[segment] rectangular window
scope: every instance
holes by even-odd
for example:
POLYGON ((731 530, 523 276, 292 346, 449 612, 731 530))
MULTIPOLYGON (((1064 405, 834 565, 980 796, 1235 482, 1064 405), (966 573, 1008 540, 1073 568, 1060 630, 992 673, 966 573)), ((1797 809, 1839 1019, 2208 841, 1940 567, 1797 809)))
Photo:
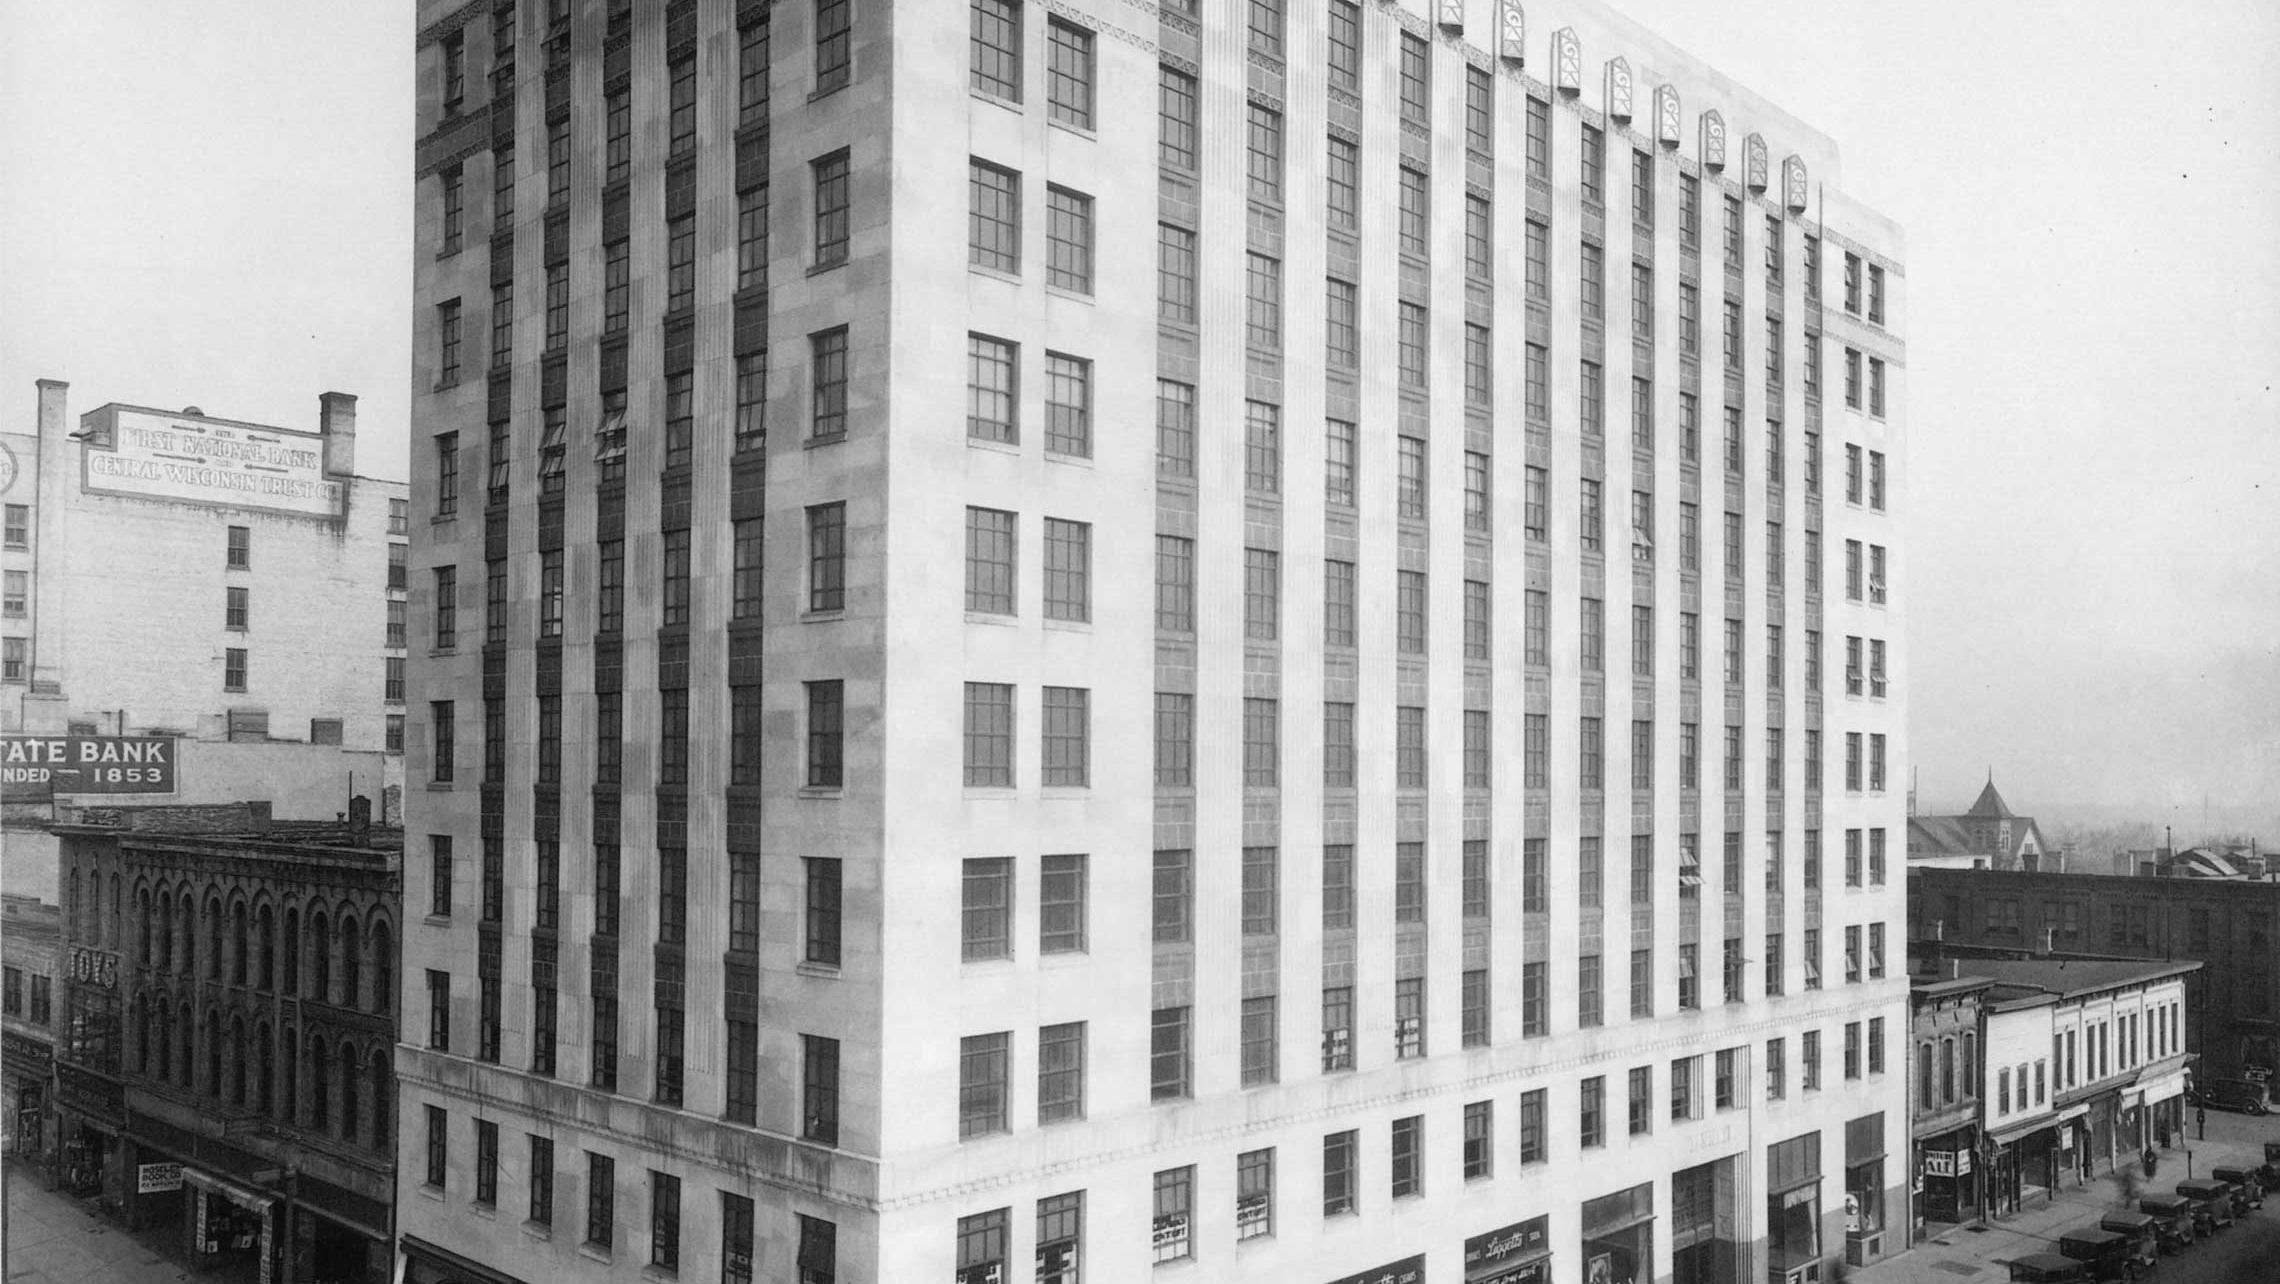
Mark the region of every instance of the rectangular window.
POLYGON ((1581 195, 1587 205, 1604 205, 1605 167, 1605 144, 1604 133, 1600 128, 1586 124, 1581 127, 1581 195))
POLYGON ((1255 102, 1246 103, 1247 191, 1250 200, 1269 205, 1282 204, 1284 160, 1283 119, 1281 113, 1255 102))
POLYGON ((1088 929, 1088 878, 1087 857, 1082 854, 1044 855, 1041 866, 1039 912, 1040 953, 1082 953, 1087 949, 1088 929))
POLYGON ((1350 562, 1329 560, 1325 562, 1325 645, 1346 648, 1355 646, 1356 628, 1355 565, 1350 562))
POLYGON ((1090 295, 1093 289, 1094 241, 1093 197, 1050 184, 1047 189, 1048 241, 1047 281, 1050 287, 1090 295))
POLYGON ((1015 274, 1020 272, 1020 174, 976 159, 970 161, 969 178, 970 211, 969 224, 969 264, 993 271, 1015 274))
POLYGON ((1358 175, 1359 161, 1357 144, 1332 136, 1328 141, 1326 169, 1326 223, 1332 228, 1352 233, 1358 229, 1358 175))
POLYGON ((1039 1284, 1077 1284, 1082 1256, 1082 1239, 1084 1192, 1078 1191, 1038 1200, 1036 1218, 1035 1276, 1039 1284))
POLYGON ((1278 352, 1281 347, 1281 263, 1279 259, 1253 252, 1246 254, 1246 342, 1254 349, 1264 352, 1278 352))
POLYGON ((1463 973, 1460 1012, 1460 1042, 1463 1047, 1486 1047, 1490 1041, 1489 974, 1485 969, 1469 969, 1463 973))
POLYGON ((1270 846, 1249 846, 1242 849, 1240 915, 1241 930, 1244 937, 1273 937, 1278 931, 1279 848, 1270 846))
POLYGON ((968 858, 963 864, 961 930, 961 959, 966 962, 1011 958, 1011 937, 1013 866, 1011 858, 968 858))
POLYGON ((1039 1125, 1082 1119, 1085 1112, 1086 1022, 1076 1022, 1041 1027, 1038 1036, 1038 1065, 1037 1108, 1039 1125))
POLYGON ((1154 765, 1155 783, 1160 787, 1185 788, 1193 786, 1194 708, 1192 694, 1157 692, 1155 699, 1154 765))
POLYGON ((1190 1022, 1191 1008, 1183 1007, 1154 1009, 1151 1020, 1151 1099, 1157 1101, 1184 1099, 1191 1095, 1192 1052, 1190 1022))
POLYGON ((1182 849, 1158 849, 1153 856, 1152 881, 1152 938, 1155 944, 1181 944, 1191 940, 1193 913, 1192 851, 1182 849))
POLYGON ((1019 0, 972 0, 970 53, 971 87, 975 92, 1017 103, 1022 101, 1022 6, 1019 0))
POLYGON ((1605 1143, 1605 1081, 1603 1076, 1592 1076, 1583 1080, 1580 1086, 1579 1115, 1579 1145, 1585 1149, 1602 1147, 1605 1143))
POLYGON ((1325 1073, 1353 1069, 1351 1040, 1352 1026, 1352 991, 1350 987, 1326 987, 1322 993, 1322 1067, 1325 1073))
POLYGON ((614 1239, 614 1159, 588 1152, 587 1195, 586 1223, 584 1240, 586 1244, 608 1251, 614 1239))
POLYGON ((1004 1132, 1008 1127, 1008 1098, 1010 1033, 999 1032, 961 1038, 959 1075, 960 1139, 1004 1132))
POLYGON ((1011 787, 1013 783, 1013 688, 1007 684, 967 683, 965 687, 964 777, 967 787, 1011 787))
POLYGON ((1430 74, 1429 46, 1424 38, 1404 30, 1400 37, 1399 90, 1400 118, 1403 125, 1429 130, 1430 74))
POLYGON ((1599 245, 1586 241, 1580 246, 1580 261, 1579 286, 1583 320, 1589 325, 1604 321, 1604 252, 1599 245))
POLYGON ((1577 998, 1577 1019, 1579 1028, 1598 1028, 1604 1022, 1604 980, 1602 955, 1591 954, 1578 957, 1577 998))
POLYGON ((1195 395, 1193 386, 1166 380, 1159 380, 1157 386, 1156 414, 1157 432, 1157 464, 1159 475, 1174 478, 1192 478, 1195 470, 1195 395))
POLYGON ((448 1119, 445 1109, 431 1105, 425 1107, 425 1163, 424 1184, 440 1190, 445 1185, 447 1170, 448 1119))
POLYGON ((1244 1088, 1275 1083, 1278 1078, 1277 1040, 1278 1036, 1277 1001, 1274 996, 1244 998, 1240 1016, 1240 1083, 1244 1088))
POLYGON ((1280 587, 1279 554, 1272 550, 1248 548, 1244 552, 1245 582, 1244 625, 1246 638, 1259 641, 1273 641, 1278 637, 1280 587))
POLYGON ((1246 786, 1270 788, 1279 786, 1279 701, 1265 698, 1245 698, 1244 703, 1244 782, 1246 786))
POLYGON ((1093 128, 1095 63, 1094 36, 1092 32, 1067 22, 1052 19, 1048 25, 1047 61, 1049 114, 1052 120, 1081 129, 1093 128))
POLYGON ((1357 1211, 1359 1145, 1357 1132, 1349 1130, 1325 1135, 1323 1142, 1323 1215, 1327 1217, 1351 1214, 1357 1211))
POLYGON ((1396 1199, 1422 1195, 1422 1146, 1423 1116, 1412 1116, 1393 1120, 1391 1127, 1390 1162, 1391 1196, 1396 1199))
POLYGON ((1280 59, 1284 54, 1284 41, 1285 29, 1284 0, 1248 0, 1250 49, 1266 57, 1280 59))
MULTIPOLYGON (((1394 1041, 1397 1060, 1421 1058, 1425 1055, 1425 999, 1423 978, 1406 978, 1395 981, 1394 1041)), ((1422 844, 1402 844, 1420 848, 1422 844)))
POLYGON ((1246 401, 1245 406, 1245 485, 1247 490, 1262 495, 1280 494, 1281 462, 1280 437, 1280 407, 1266 402, 1246 401))
POLYGON ((1397 515, 1404 520, 1423 521, 1427 519, 1429 508, 1427 443, 1421 438, 1404 435, 1398 439, 1397 515))
POLYGON ((1084 787, 1089 786, 1089 689, 1047 686, 1042 689, 1042 736, 1041 783, 1047 786, 1084 787))
POLYGON ((1429 254, 1430 238, 1430 192, 1428 179, 1422 171, 1404 166, 1398 170, 1398 246, 1401 252, 1422 257, 1429 254))
POLYGON ((1156 580, 1156 621, 1159 632, 1176 633, 1193 633, 1195 611, 1194 541, 1182 537, 1159 535, 1157 539, 1156 580))
POLYGON ((1191 1239, 1194 1183, 1194 1168, 1188 1166, 1157 1172, 1154 1176, 1153 1216, 1151 1237, 1153 1262, 1160 1263, 1192 1257, 1191 1239))
POLYGON ((1163 64, 1159 69, 1159 164, 1166 168, 1191 171, 1197 168, 1199 116, 1198 86, 1195 76, 1163 64))

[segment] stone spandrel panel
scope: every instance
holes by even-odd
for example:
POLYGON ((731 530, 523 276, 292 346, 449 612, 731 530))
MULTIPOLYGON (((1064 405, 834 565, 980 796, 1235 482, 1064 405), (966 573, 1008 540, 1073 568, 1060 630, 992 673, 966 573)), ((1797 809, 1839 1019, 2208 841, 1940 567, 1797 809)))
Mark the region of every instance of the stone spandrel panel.
POLYGON ((1705 110, 1701 118, 1699 147, 1700 163, 1705 170, 1712 173, 1721 173, 1726 163, 1726 126, 1722 116, 1716 109, 1705 110))
POLYGON ((1748 190, 1754 194, 1764 194, 1769 184, 1769 166, 1767 146, 1762 136, 1756 133, 1751 133, 1745 137, 1745 180, 1748 190))
POLYGON ((1618 124, 1628 124, 1633 117, 1633 100, 1634 78, 1627 60, 1619 56, 1606 63, 1603 107, 1609 119, 1618 124))
POLYGON ((1498 57, 1517 69, 1525 65, 1525 46, 1526 20, 1521 0, 1500 0, 1498 34, 1498 57))
POLYGON ((1809 198, 1808 173, 1806 163, 1798 155, 1792 154, 1784 158, 1782 166, 1784 206, 1793 213, 1801 214, 1808 208, 1809 198))
POLYGON ((1580 40, 1573 28, 1562 28, 1552 35, 1554 86, 1560 93, 1573 97, 1581 93, 1581 51, 1580 40))
POLYGON ((1675 87, 1667 84, 1657 87, 1654 94, 1657 138, 1660 144, 1666 147, 1675 148, 1681 144, 1681 110, 1679 93, 1675 87))

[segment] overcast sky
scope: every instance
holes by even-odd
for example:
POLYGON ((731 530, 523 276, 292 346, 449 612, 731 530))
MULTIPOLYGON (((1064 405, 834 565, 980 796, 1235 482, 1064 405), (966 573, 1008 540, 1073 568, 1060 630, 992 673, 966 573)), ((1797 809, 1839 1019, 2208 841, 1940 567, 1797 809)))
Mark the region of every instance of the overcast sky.
MULTIPOLYGON (((1913 756, 1927 811, 1965 805, 1989 770, 2018 810, 2061 818, 2072 804, 2131 804, 2195 837, 2203 803, 2280 814, 2280 161, 2280 7, 2267 0, 2093 1, 1621 0, 1614 6, 1836 138, 1847 189, 1906 228, 1910 412, 1904 546, 1913 756)), ((29 428, 35 377, 70 379, 74 414, 110 400, 180 407, 293 427, 313 427, 318 392, 358 393, 364 472, 405 476, 411 184, 412 0, 74 0, 10 6, 0 36, 0 426, 29 428)))

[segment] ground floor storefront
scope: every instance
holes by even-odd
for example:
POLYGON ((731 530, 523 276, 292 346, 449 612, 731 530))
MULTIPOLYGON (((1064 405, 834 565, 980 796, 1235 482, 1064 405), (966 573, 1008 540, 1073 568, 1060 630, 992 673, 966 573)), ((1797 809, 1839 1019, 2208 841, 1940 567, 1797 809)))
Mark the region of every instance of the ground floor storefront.
POLYGON ((1961 1223, 1981 1217, 1983 1205, 1981 1195, 1983 1168, 1977 1161, 1981 1136, 1976 1125, 1968 1124, 1915 1141, 1915 1163, 1919 1221, 1924 1222, 1961 1223))

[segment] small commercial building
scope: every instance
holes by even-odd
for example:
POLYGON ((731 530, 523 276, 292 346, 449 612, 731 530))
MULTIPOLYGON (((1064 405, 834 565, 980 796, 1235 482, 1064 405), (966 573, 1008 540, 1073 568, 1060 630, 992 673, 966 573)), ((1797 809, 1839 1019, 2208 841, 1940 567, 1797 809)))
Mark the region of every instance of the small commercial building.
POLYGON ((393 1230, 394 1076, 402 834, 368 825, 368 801, 358 800, 346 825, 280 825, 253 807, 128 811, 57 824, 65 880, 93 891, 65 905, 60 945, 73 964, 64 981, 55 1098, 65 1185, 131 1228, 179 1228, 166 1237, 184 1266, 243 1279, 377 1283, 388 1278, 393 1230))
POLYGON ((59 900, 55 841, 45 830, 57 807, 269 801, 275 817, 334 821, 360 793, 391 815, 401 795, 407 484, 357 473, 355 396, 323 393, 314 431, 111 402, 73 418, 65 382, 38 381, 36 431, 0 435, 0 808, 10 831, 5 873, 9 890, 59 900))
POLYGON ((1914 1067, 1910 1124, 1913 1158, 1914 1230, 1920 1238, 1929 1222, 1960 1223, 1980 1216, 1985 1166, 1979 1163, 1981 1109, 1979 1043, 1983 999, 1994 982, 1982 977, 1919 978, 1912 987, 1911 1035, 1914 1067))
POLYGON ((0 1108, 7 1116, 0 1130, 0 1152, 19 1160, 45 1161, 53 1154, 48 1099, 53 1068, 55 983, 61 969, 57 907, 12 893, 0 897, 0 1108))

